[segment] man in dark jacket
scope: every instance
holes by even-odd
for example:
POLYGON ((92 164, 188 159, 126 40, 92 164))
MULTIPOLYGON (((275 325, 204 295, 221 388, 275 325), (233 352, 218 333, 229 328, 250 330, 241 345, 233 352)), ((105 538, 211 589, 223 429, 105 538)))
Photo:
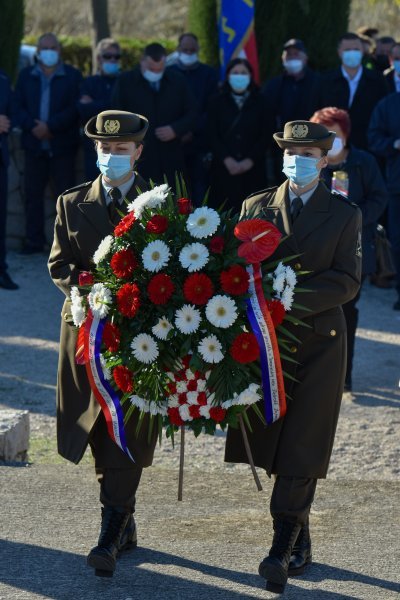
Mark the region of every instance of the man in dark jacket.
MULTIPOLYGON (((319 79, 319 75, 308 67, 308 54, 303 42, 298 39, 290 39, 283 45, 282 62, 284 73, 267 81, 262 90, 267 102, 267 112, 270 116, 270 131, 267 139, 272 140, 272 133, 277 130, 281 130, 286 122, 297 120, 309 119, 316 109, 319 79)), ((276 145, 270 142, 270 151, 273 164, 273 173, 276 183, 281 183, 284 179, 281 169, 281 155, 276 145)))
POLYGON ((384 71, 384 76, 390 93, 396 92, 400 92, 400 44, 396 42, 393 46, 390 52, 389 56, 390 68, 384 71))
POLYGON ((345 109, 349 112, 352 125, 351 133, 349 142, 360 149, 368 150, 367 133, 368 125, 372 112, 378 101, 387 94, 387 87, 383 76, 380 72, 362 67, 363 49, 362 41, 355 33, 346 33, 339 39, 338 53, 342 63, 339 68, 324 75, 321 82, 317 108, 334 107, 345 109))
POLYGON ((173 69, 166 69, 166 52, 164 47, 159 44, 155 43, 148 45, 145 49, 139 66, 130 72, 121 74, 116 83, 112 97, 112 106, 117 109, 129 111, 144 115, 150 123, 140 167, 143 177, 158 183, 163 183, 165 174, 170 185, 175 186, 175 173, 184 172, 184 157, 182 143, 182 137, 195 127, 197 115, 197 106, 196 101, 184 77, 173 69))
POLYGON ((12 92, 9 79, 3 71, 0 71, 0 288, 12 290, 17 289, 18 285, 14 283, 7 271, 6 256, 6 231, 7 209, 7 189, 8 179, 7 175, 9 160, 9 155, 7 137, 12 125, 11 122, 12 100, 12 92))
POLYGON ((385 159, 386 163, 386 179, 389 196, 387 222, 389 238, 392 246, 393 255, 397 272, 396 286, 398 297, 393 306, 394 310, 400 310, 400 94, 396 92, 382 99, 376 107, 372 115, 368 132, 369 143, 371 151, 385 159))
MULTIPOLYGON (((242 216, 269 220, 283 233, 283 240, 269 260, 278 261, 290 256, 298 256, 288 263, 299 273, 299 285, 307 291, 294 298, 294 302, 304 306, 293 308, 290 314, 304 321, 309 327, 286 325, 297 342, 289 344, 294 362, 283 361, 283 370, 294 378, 285 382, 286 393, 289 398, 286 415, 266 428, 256 416, 252 421, 252 430, 249 440, 255 464, 276 476, 270 507, 274 528, 274 537, 269 555, 260 563, 259 572, 267 581, 267 590, 282 593, 289 575, 300 574, 311 561, 311 543, 308 525, 308 518, 318 479, 326 477, 339 413, 345 375, 346 349, 346 325, 341 305, 355 296, 360 286, 361 270, 361 211, 338 194, 331 193, 319 179, 320 172, 327 164, 326 152, 331 148, 335 135, 322 125, 303 121, 286 123, 283 132, 274 134, 274 139, 284 151, 284 170, 289 180, 277 188, 271 188, 250 196, 243 204, 242 216)), ((228 429, 225 460, 229 462, 248 462, 240 430, 228 429)))
MULTIPOLYGON (((121 53, 121 49, 117 41, 111 38, 103 38, 98 44, 96 50, 98 70, 97 74, 84 79, 81 88, 81 93, 78 105, 79 114, 84 125, 93 116, 107 109, 111 106, 111 98, 115 83, 121 67, 120 63, 121 53)), ((97 155, 92 140, 84 136, 83 142, 85 161, 85 175, 87 180, 93 180, 97 177, 99 172, 96 165, 97 155)))
POLYGON ((37 48, 37 64, 26 68, 21 71, 17 82, 15 95, 16 99, 17 121, 22 130, 22 145, 25 151, 26 238, 22 253, 29 254, 42 251, 45 243, 44 224, 44 194, 47 183, 52 180, 55 197, 74 183, 75 156, 79 143, 79 117, 76 105, 79 97, 79 88, 81 81, 81 73, 73 67, 63 63, 60 58, 61 48, 57 37, 51 33, 46 33, 39 38, 37 48))
POLYGON ((199 112, 195 126, 182 137, 186 171, 187 172, 192 193, 191 197, 194 204, 199 204, 203 199, 209 185, 208 173, 204 167, 203 158, 207 149, 207 141, 204 137, 204 131, 206 123, 207 109, 210 98, 217 93, 218 85, 218 74, 215 69, 199 61, 199 45, 198 38, 192 33, 185 33, 180 36, 177 52, 177 61, 171 68, 176 70, 184 76, 197 102, 199 112))

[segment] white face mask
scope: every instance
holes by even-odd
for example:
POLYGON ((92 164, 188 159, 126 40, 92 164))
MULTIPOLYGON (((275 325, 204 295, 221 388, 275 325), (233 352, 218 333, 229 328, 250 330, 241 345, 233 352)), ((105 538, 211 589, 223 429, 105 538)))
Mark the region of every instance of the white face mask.
POLYGON ((342 151, 344 147, 344 143, 342 138, 340 137, 335 137, 332 147, 328 152, 328 156, 330 157, 334 157, 339 155, 342 151))
POLYGON ((150 70, 147 70, 143 71, 143 77, 148 81, 151 83, 159 82, 162 78, 164 73, 164 71, 160 72, 157 73, 150 70))
POLYGON ((295 75, 299 73, 303 70, 303 61, 299 59, 289 59, 291 60, 283 61, 283 65, 286 70, 289 74, 295 75))
POLYGON ((188 54, 181 52, 179 52, 179 61, 185 66, 191 66, 197 63, 198 61, 198 54, 196 53, 192 54, 188 54))

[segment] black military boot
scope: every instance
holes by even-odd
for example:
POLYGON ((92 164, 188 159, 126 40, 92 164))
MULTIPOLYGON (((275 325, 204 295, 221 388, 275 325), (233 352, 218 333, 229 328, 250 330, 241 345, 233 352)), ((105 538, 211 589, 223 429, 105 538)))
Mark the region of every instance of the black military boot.
POLYGON ((87 564, 94 569, 97 576, 108 577, 112 577, 116 566, 116 559, 119 552, 124 550, 136 543, 136 530, 134 526, 133 518, 130 513, 115 507, 105 506, 102 510, 102 522, 98 545, 91 550, 87 558, 87 564))
POLYGON ((292 550, 301 528, 299 524, 288 521, 274 519, 273 524, 274 534, 272 546, 267 557, 259 564, 259 574, 267 580, 266 585, 266 590, 279 594, 283 593, 288 577, 288 568, 292 550))
POLYGON ((312 555, 311 542, 308 519, 306 524, 302 526, 299 533, 296 541, 293 547, 292 554, 290 558, 288 573, 289 576, 294 576, 303 574, 306 566, 311 564, 312 560, 312 555))

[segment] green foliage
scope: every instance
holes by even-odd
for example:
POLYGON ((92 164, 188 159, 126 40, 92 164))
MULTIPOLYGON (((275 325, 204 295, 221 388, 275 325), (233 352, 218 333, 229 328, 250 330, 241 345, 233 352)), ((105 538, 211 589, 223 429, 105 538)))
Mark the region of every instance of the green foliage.
POLYGON ((0 0, 0 66, 13 80, 16 72, 18 61, 20 44, 23 35, 24 19, 24 11, 23 0, 0 0))
MULTIPOLYGON (((81 70, 86 77, 91 74, 92 64, 92 54, 91 43, 89 37, 72 37, 60 36, 60 41, 62 45, 62 55, 65 62, 72 65, 81 70)), ((166 48, 168 53, 173 51, 176 46, 176 42, 172 40, 141 40, 133 38, 116 38, 120 44, 122 49, 122 56, 121 61, 123 70, 132 69, 139 61, 143 50, 145 46, 152 42, 159 42, 166 48)), ((30 36, 23 39, 26 44, 36 45, 37 41, 36 37, 30 36)))
POLYGON ((281 71, 281 50, 284 43, 291 38, 301 38, 305 44, 309 54, 310 66, 321 71, 338 66, 337 45, 338 38, 347 31, 351 0, 326 0, 322 2, 318 0, 270 0, 266 2, 256 0, 255 11, 255 22, 257 42, 260 60, 261 79, 265 80, 281 71))
POLYGON ((198 36, 200 45, 200 59, 213 66, 218 66, 218 57, 219 53, 218 46, 217 2, 216 0, 190 0, 188 18, 189 30, 198 36))

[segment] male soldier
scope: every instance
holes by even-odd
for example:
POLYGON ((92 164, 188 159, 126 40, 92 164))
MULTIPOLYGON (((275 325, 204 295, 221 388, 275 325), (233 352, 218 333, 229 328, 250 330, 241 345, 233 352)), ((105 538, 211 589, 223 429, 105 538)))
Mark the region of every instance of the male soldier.
MULTIPOLYGON (((287 122, 282 133, 275 133, 274 138, 280 148, 284 149, 283 170, 288 180, 279 187, 268 189, 249 197, 243 204, 241 216, 265 218, 275 224, 285 237, 272 257, 272 261, 295 255, 295 259, 289 262, 297 272, 301 287, 308 290, 293 300, 307 309, 293 308, 290 314, 302 320, 308 327, 285 324, 300 342, 291 343, 290 351, 298 363, 283 364, 283 369, 291 374, 296 381, 287 381, 288 408, 285 416, 267 428, 257 419, 252 420, 253 433, 249 437, 255 464, 276 476, 270 506, 275 531, 269 555, 260 563, 259 572, 267 581, 267 589, 281 593, 289 575, 301 574, 311 561, 311 542, 309 534, 308 519, 318 478, 325 478, 333 444, 346 371, 346 324, 341 306, 355 296, 360 286, 361 270, 361 212, 341 196, 330 192, 319 179, 321 169, 327 166, 327 152, 332 146, 335 135, 322 125, 304 121, 287 122)), ((229 429, 225 457, 228 462, 248 462, 240 431, 229 429)))
POLYGON ((67 297, 63 304, 58 375, 57 407, 58 451, 63 457, 75 463, 79 463, 89 443, 94 457, 96 473, 100 484, 100 500, 102 504, 102 523, 98 546, 92 549, 88 557, 88 564, 95 569, 96 575, 112 577, 118 552, 136 546, 136 531, 133 516, 136 493, 143 467, 151 465, 155 443, 155 438, 148 444, 146 426, 141 428, 139 436, 135 436, 135 418, 131 419, 126 427, 128 448, 135 459, 134 464, 108 436, 105 419, 91 391, 85 368, 75 362, 77 331, 72 322, 70 296, 71 286, 77 285, 80 271, 90 271, 92 257, 102 239, 111 233, 119 218, 117 208, 122 212, 126 206, 124 198, 131 202, 137 195, 137 188, 143 191, 148 189, 147 184, 133 169, 142 151, 142 141, 148 128, 148 121, 140 115, 121 111, 105 111, 91 118, 85 126, 85 134, 95 142, 101 174, 95 181, 83 184, 65 192, 58 198, 54 240, 48 263, 50 274, 54 282, 67 297))

